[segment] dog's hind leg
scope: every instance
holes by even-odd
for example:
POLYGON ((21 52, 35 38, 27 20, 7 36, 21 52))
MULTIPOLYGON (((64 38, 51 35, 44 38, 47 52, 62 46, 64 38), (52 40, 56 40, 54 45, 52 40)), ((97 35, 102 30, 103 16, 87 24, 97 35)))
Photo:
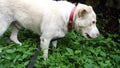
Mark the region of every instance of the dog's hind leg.
POLYGON ((53 41, 52 40, 52 44, 55 49, 57 46, 57 40, 53 41))
POLYGON ((22 45, 22 44, 18 39, 17 34, 18 36, 19 28, 16 26, 14 25, 16 24, 12 24, 12 32, 10 38, 11 40, 17 44, 22 45))
POLYGON ((0 36, 2 36, 8 28, 11 23, 6 22, 3 18, 0 17, 0 36))

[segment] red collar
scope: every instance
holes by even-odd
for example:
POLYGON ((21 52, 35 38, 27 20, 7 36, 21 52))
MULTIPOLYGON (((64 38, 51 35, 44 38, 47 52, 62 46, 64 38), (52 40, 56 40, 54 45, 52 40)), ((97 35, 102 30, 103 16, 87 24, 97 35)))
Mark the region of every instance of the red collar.
POLYGON ((74 7, 71 12, 70 14, 68 26, 68 30, 72 30, 72 25, 74 13, 76 9, 76 7, 74 7))

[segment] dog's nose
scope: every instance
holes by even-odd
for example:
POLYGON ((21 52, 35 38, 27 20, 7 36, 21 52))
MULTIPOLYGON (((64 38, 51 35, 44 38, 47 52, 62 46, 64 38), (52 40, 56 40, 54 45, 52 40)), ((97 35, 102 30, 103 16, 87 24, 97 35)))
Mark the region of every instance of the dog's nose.
POLYGON ((97 36, 100 36, 100 33, 97 33, 97 36))

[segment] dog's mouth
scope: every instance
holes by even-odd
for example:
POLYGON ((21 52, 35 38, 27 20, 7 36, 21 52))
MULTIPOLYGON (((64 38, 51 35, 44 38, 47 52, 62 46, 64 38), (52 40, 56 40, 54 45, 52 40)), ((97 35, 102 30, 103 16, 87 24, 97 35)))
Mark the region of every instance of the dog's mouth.
POLYGON ((87 33, 86 32, 83 36, 83 37, 88 38, 93 38, 87 33))
POLYGON ((93 38, 87 33, 85 33, 88 38, 93 38))

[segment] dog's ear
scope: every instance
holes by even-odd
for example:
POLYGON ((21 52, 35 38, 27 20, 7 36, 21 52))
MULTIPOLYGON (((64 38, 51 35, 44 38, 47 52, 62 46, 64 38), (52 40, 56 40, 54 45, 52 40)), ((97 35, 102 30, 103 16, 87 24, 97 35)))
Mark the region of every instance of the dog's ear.
POLYGON ((88 8, 86 8, 88 13, 89 13, 93 10, 92 7, 93 6, 88 6, 88 8))
POLYGON ((88 13, 90 13, 92 11, 92 7, 90 6, 89 6, 79 9, 78 14, 79 17, 83 17, 88 13))
POLYGON ((78 17, 82 17, 88 12, 84 9, 80 10, 82 9, 80 9, 78 12, 78 17))

